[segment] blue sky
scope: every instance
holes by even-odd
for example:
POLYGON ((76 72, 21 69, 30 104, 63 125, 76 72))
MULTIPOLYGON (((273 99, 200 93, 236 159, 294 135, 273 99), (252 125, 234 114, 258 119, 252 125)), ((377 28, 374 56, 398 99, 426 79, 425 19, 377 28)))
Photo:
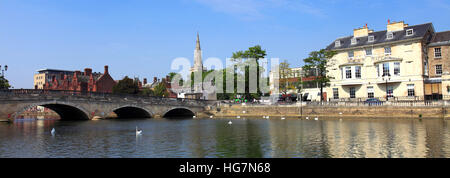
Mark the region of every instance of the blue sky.
POLYGON ((352 35, 352 30, 366 24, 376 31, 385 30, 388 18, 392 21, 404 21, 411 25, 433 22, 436 31, 450 31, 450 1, 446 0, 354 0, 318 0, 312 1, 294 0, 147 0, 0 0, 0 64, 10 66, 6 76, 15 88, 33 88, 33 76, 38 69, 49 68, 80 70, 89 67, 96 71, 103 72, 103 66, 107 64, 114 79, 119 79, 127 75, 150 78, 165 76, 170 70, 171 60, 177 57, 185 57, 192 60, 195 46, 196 32, 200 32, 201 44, 204 58, 215 57, 222 59, 230 57, 232 53, 258 44, 267 50, 268 56, 288 60, 292 66, 301 66, 303 58, 307 57, 309 52, 324 48, 338 37, 352 35))

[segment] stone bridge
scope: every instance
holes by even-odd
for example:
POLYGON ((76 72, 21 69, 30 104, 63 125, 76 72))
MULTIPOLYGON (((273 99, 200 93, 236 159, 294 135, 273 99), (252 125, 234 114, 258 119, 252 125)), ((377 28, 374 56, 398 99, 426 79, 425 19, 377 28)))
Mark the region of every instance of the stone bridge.
POLYGON ((0 92, 0 120, 11 120, 15 119, 22 113, 27 110, 36 106, 42 106, 50 109, 56 112, 60 116, 61 120, 90 120, 94 118, 106 118, 109 114, 114 113, 120 118, 135 118, 188 117, 192 118, 192 116, 205 117, 209 115, 208 111, 217 106, 216 101, 196 100, 188 99, 155 97, 132 95, 120 95, 100 93, 85 93, 70 91, 31 90, 4 90, 0 92))

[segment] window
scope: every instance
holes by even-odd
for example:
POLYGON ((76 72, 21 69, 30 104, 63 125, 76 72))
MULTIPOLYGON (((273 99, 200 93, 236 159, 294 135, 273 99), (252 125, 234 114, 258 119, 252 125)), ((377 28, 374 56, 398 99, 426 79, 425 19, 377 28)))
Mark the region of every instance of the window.
POLYGON ((360 79, 361 77, 361 66, 355 66, 355 77, 360 79))
POLYGON ((340 47, 341 46, 340 41, 335 41, 335 47, 340 47))
POLYGON ((369 36, 368 38, 368 42, 374 42, 375 38, 374 36, 369 36))
POLYGON ((350 98, 356 98, 355 92, 356 93, 355 87, 351 87, 350 90, 350 98))
POLYGON ((368 98, 374 98, 374 90, 373 86, 368 86, 367 89, 368 98))
POLYGON ((367 56, 371 56, 372 54, 372 48, 367 48, 365 49, 366 55, 367 56))
POLYGON ((357 44, 357 39, 356 38, 352 38, 351 41, 352 46, 353 45, 357 44))
POLYGON ((415 84, 407 84, 407 88, 408 96, 415 96, 414 85, 415 84))
POLYGON ((393 97, 393 86, 387 86, 387 96, 389 97, 393 97))
POLYGON ((383 76, 390 76, 389 69, 389 63, 383 63, 383 76))
POLYGON ((354 56, 354 51, 349 51, 348 53, 348 57, 351 58, 355 57, 354 56))
POLYGON ((339 99, 339 97, 338 88, 333 88, 333 98, 335 99, 339 99))
POLYGON ((391 47, 386 47, 384 48, 385 52, 386 55, 390 55, 391 53, 391 47))
POLYGON ((399 62, 395 62, 394 65, 394 75, 400 75, 400 63, 399 62))
POLYGON ((351 79, 352 77, 351 67, 347 67, 345 68, 346 70, 346 79, 351 79))
POLYGON ((436 71, 436 75, 442 75, 442 65, 436 65, 435 67, 436 71))
POLYGON ((394 33, 392 32, 388 32, 387 35, 387 39, 393 39, 394 35, 394 33))
POLYGON ((434 48, 434 54, 435 58, 441 58, 442 57, 441 48, 434 48))
POLYGON ((408 29, 406 32, 406 36, 412 36, 413 34, 413 29, 408 29))

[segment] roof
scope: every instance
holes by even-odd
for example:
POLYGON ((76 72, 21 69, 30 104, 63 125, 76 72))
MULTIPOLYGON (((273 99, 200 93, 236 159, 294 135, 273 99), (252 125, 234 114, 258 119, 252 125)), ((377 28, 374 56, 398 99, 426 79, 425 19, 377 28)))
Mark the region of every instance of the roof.
POLYGON ((354 47, 364 46, 367 45, 380 44, 388 42, 398 41, 417 38, 423 38, 426 34, 429 29, 433 29, 432 23, 425 23, 427 24, 423 24, 405 27, 404 30, 396 31, 391 31, 395 34, 394 35, 393 39, 388 39, 386 38, 387 34, 387 30, 374 32, 370 33, 369 34, 368 36, 356 37, 357 41, 357 44, 353 45, 351 45, 351 40, 354 36, 350 36, 339 38, 334 41, 329 45, 327 46, 326 50, 336 50, 354 47), (406 36, 406 31, 410 29, 413 29, 413 35, 409 36, 406 36), (374 42, 368 42, 368 38, 369 36, 373 36, 375 37, 374 42), (340 47, 335 47, 335 42, 337 41, 339 40, 341 44, 340 47))
POLYGON ((65 72, 74 73, 74 71, 65 70, 55 69, 39 69, 41 70, 37 70, 37 72, 43 72, 47 71, 56 72, 65 72))
POLYGON ((439 32, 434 34, 436 35, 434 35, 432 40, 429 46, 437 46, 446 45, 450 45, 450 31, 446 31, 444 32, 439 32))
POLYGON ((437 42, 439 42, 450 41, 450 31, 446 31, 444 32, 439 32, 435 33, 435 34, 432 41, 431 41, 432 43, 437 42))

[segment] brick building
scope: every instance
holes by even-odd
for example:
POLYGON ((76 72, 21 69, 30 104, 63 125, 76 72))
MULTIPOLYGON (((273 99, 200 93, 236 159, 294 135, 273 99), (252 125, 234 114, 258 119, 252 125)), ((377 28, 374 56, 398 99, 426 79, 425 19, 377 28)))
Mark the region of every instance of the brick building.
MULTIPOLYGON (((433 99, 441 99, 443 96, 450 95, 450 31, 441 32, 435 33, 431 42, 428 46, 429 77, 426 81, 425 88, 425 94, 428 98, 433 99)), ((450 99, 450 98, 444 98, 445 99, 450 99)))
MULTIPOLYGON (((110 75, 108 70, 108 66, 105 66, 104 73, 93 73, 91 68, 86 68, 83 72, 79 71, 75 71, 71 74, 63 73, 55 74, 51 76, 51 80, 46 80, 44 85, 42 89, 49 90, 66 90, 86 92, 93 92, 112 93, 112 88, 116 83, 110 75)), ((36 86, 35 84, 36 89, 40 89, 36 86)))

